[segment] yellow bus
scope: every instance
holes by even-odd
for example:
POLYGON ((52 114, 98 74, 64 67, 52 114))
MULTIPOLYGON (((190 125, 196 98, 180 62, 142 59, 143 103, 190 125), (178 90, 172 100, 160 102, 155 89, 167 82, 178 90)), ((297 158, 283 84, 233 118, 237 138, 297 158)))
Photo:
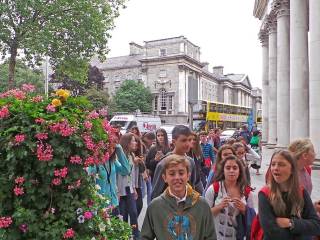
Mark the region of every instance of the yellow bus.
POLYGON ((217 102, 201 101, 202 109, 198 112, 200 113, 198 118, 194 118, 194 121, 205 121, 206 125, 205 128, 208 129, 219 127, 220 129, 233 128, 242 127, 240 126, 247 122, 252 108, 248 107, 244 107, 239 105, 228 104, 217 102))

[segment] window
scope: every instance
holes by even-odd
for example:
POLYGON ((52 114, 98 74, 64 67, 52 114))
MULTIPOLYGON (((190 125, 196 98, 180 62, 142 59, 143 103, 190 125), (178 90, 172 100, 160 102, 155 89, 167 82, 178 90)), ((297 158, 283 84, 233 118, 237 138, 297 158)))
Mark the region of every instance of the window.
POLYGON ((160 97, 156 96, 154 98, 154 110, 157 111, 158 109, 158 98, 160 97))
POLYGON ((160 56, 166 56, 167 54, 166 49, 160 49, 160 56))
POLYGON ((167 96, 166 91, 165 89, 161 89, 160 92, 160 110, 167 110, 167 96))

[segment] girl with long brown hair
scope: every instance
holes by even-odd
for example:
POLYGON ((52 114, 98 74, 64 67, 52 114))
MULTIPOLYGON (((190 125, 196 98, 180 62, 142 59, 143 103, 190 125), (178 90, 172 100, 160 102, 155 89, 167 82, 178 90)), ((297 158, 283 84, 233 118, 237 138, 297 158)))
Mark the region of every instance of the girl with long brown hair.
POLYGON ((269 184, 258 194, 259 200, 259 218, 262 228, 264 231, 264 239, 311 239, 311 236, 316 235, 320 235, 320 220, 316 213, 309 195, 305 188, 300 187, 296 162, 288 150, 279 150, 272 155, 267 182, 269 184), (265 192, 269 192, 266 196, 265 192))
POLYGON ((247 208, 253 208, 253 203, 252 194, 249 192, 245 193, 247 185, 244 174, 245 175, 242 163, 236 156, 230 155, 220 162, 220 166, 216 173, 214 184, 211 184, 206 193, 205 197, 211 209, 211 211, 214 217, 215 226, 217 233, 217 240, 230 240, 243 239, 243 235, 239 238, 239 233, 237 233, 239 222, 237 221, 238 215, 242 214, 241 218, 245 218, 246 210, 247 208), (213 185, 217 183, 218 189, 213 185))

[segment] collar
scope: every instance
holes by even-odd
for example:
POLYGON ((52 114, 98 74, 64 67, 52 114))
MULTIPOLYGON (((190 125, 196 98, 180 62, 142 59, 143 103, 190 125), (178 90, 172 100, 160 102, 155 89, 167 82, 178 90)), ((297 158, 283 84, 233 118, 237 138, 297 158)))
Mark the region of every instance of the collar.
POLYGON ((177 203, 185 202, 186 200, 188 191, 187 190, 187 185, 186 187, 185 196, 182 198, 180 198, 173 194, 170 190, 170 188, 168 188, 168 191, 169 195, 175 198, 177 203))

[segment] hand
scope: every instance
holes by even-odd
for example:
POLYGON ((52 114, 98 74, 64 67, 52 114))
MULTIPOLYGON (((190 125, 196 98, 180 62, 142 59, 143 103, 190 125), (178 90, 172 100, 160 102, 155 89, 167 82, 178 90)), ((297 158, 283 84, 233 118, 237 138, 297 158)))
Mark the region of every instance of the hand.
POLYGON ((155 160, 158 161, 162 158, 163 154, 162 152, 158 151, 155 156, 155 160))
POLYGON ((220 204, 217 205, 217 208, 218 206, 220 210, 221 210, 226 207, 227 207, 229 203, 231 200, 231 198, 229 197, 225 197, 220 204))
POLYGON ((137 200, 138 198, 138 194, 135 188, 134 191, 134 199, 137 200))
POLYGON ((233 202, 235 207, 243 214, 245 214, 246 209, 246 205, 238 198, 233 198, 232 201, 233 202))
POLYGON ((136 156, 133 161, 136 166, 140 161, 140 158, 136 156))
POLYGON ((281 228, 289 228, 290 226, 290 219, 286 218, 276 218, 277 225, 281 228))

